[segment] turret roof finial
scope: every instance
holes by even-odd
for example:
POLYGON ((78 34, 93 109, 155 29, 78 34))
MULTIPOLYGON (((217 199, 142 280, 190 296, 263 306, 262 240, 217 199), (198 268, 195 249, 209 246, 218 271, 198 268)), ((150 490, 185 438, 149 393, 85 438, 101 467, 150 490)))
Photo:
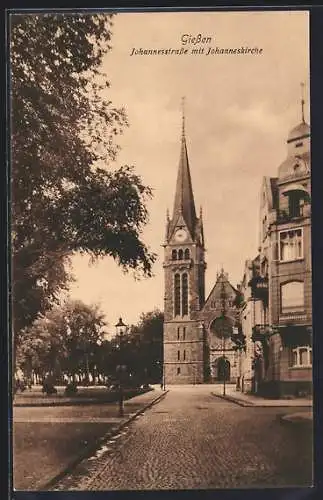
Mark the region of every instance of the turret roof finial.
POLYGON ((305 86, 304 82, 301 82, 301 104, 302 118, 302 122, 305 123, 304 112, 304 106, 305 102, 304 93, 304 86, 305 86))

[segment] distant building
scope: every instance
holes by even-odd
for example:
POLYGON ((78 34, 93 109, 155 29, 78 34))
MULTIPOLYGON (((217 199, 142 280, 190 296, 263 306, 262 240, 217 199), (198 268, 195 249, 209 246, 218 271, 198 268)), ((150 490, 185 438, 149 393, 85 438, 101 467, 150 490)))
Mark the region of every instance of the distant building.
POLYGON ((261 228, 260 235, 259 255, 249 266, 248 279, 245 271, 243 283, 245 298, 250 302, 241 313, 242 327, 246 336, 250 339, 250 327, 252 331, 252 338, 255 343, 253 359, 253 388, 256 392, 271 396, 298 395, 310 393, 312 389, 312 324, 311 245, 310 126, 305 122, 303 112, 301 123, 291 130, 287 139, 287 157, 279 167, 277 177, 264 177, 261 190, 260 223, 261 228), (247 321, 246 317, 254 313, 254 317, 247 321))
POLYGON ((180 158, 172 217, 167 216, 164 249, 165 290, 164 301, 164 375, 166 384, 192 384, 225 379, 229 381, 235 380, 237 376, 236 355, 231 337, 234 333, 236 322, 236 314, 235 299, 238 293, 229 283, 227 274, 222 270, 207 300, 205 302, 205 272, 206 268, 202 211, 197 218, 190 173, 183 118, 180 158))

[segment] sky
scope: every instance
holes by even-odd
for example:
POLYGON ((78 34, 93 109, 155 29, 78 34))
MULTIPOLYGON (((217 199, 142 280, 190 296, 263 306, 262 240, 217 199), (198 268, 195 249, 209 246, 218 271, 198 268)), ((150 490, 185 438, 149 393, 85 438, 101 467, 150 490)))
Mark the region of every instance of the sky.
POLYGON ((172 212, 180 148, 181 126, 181 98, 185 95, 186 138, 196 209, 202 205, 206 246, 206 297, 210 291, 222 266, 229 275, 230 282, 235 286, 242 280, 245 260, 257 256, 259 197, 263 175, 276 176, 279 165, 285 159, 287 133, 301 121, 301 82, 305 82, 305 118, 309 123, 309 15, 305 11, 255 12, 118 13, 114 19, 112 49, 104 58, 103 65, 111 84, 108 96, 116 107, 125 107, 130 125, 117 142, 122 147, 115 167, 133 164, 145 183, 153 188, 154 197, 148 204, 150 220, 143 234, 144 241, 158 257, 153 269, 154 277, 136 281, 131 272, 125 275, 112 258, 107 257, 92 266, 87 256, 73 256, 73 269, 76 281, 71 287, 71 296, 87 303, 98 303, 105 314, 111 333, 120 315, 126 324, 138 323, 141 313, 163 308, 164 280, 162 262, 167 207, 172 212), (208 54, 208 47, 229 48, 245 47, 262 49, 261 54, 208 54), (131 55, 134 49, 181 49, 189 49, 185 55, 131 55), (197 38, 199 34, 212 42, 182 45, 182 34, 197 38), (203 47, 204 54, 192 54, 190 50, 203 47))

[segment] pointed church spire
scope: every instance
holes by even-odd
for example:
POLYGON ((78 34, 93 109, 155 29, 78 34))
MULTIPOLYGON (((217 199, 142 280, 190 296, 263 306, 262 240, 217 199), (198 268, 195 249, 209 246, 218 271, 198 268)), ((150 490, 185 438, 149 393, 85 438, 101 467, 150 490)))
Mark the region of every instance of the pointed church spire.
POLYGON ((177 179, 173 213, 173 217, 172 219, 175 225, 179 217, 182 216, 192 235, 193 235, 196 219, 196 215, 194 199, 187 151, 185 129, 185 121, 184 98, 182 98, 182 124, 181 147, 180 158, 177 179))
POLYGON ((305 86, 304 82, 301 82, 301 108, 302 118, 302 122, 305 123, 304 112, 305 97, 304 96, 304 86, 305 86))

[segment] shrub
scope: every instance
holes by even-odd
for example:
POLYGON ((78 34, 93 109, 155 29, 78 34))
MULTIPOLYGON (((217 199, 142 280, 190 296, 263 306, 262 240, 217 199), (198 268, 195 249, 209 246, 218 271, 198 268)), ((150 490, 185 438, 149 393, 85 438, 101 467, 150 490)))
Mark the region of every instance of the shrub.
POLYGON ((76 394, 78 391, 77 385, 76 382, 70 382, 72 383, 68 383, 65 388, 65 395, 71 396, 76 394))
POLYGON ((57 390, 53 383, 52 382, 48 382, 44 381, 42 387, 42 392, 46 394, 46 395, 50 395, 57 394, 57 390))

